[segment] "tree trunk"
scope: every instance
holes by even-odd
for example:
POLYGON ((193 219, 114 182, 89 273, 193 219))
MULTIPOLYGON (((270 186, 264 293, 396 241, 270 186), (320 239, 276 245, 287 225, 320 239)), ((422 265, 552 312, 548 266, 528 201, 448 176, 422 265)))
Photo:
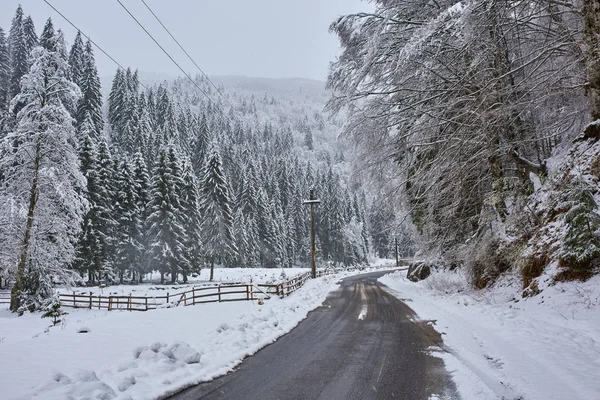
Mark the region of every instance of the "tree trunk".
MULTIPOLYGON (((596 120, 600 119, 600 0, 584 0, 583 16, 584 20, 584 42, 586 46, 586 69, 588 84, 586 89, 592 108, 592 119, 596 120)), ((596 130, 600 130, 600 127, 596 126, 596 130)))
POLYGON ((210 276, 210 281, 213 281, 214 275, 214 257, 211 257, 211 261, 210 276))
POLYGON ((30 191, 29 207, 25 232, 17 269, 17 273, 15 283, 11 291, 11 299, 10 310, 14 312, 20 308, 21 304, 21 296, 24 288, 23 283, 25 271, 25 266, 27 262, 29 248, 31 237, 31 232, 33 227, 35 212, 38 196, 39 171, 41 159, 41 145, 38 138, 36 142, 34 161, 34 167, 32 185, 30 191))

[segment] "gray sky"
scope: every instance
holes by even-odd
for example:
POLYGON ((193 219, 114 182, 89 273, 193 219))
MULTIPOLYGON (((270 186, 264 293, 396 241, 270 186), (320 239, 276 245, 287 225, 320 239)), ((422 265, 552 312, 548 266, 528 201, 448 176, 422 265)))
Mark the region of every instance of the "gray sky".
MULTIPOLYGON (((285 77, 300 77, 322 80, 326 78, 328 63, 336 57, 339 47, 337 38, 328 32, 329 25, 340 15, 372 9, 372 4, 359 0, 146 0, 147 3, 208 75, 239 75, 276 78, 285 77)), ((49 0, 52 4, 124 66, 130 66, 146 73, 180 75, 179 71, 115 0, 49 0)), ((73 41, 76 31, 41 0, 0 0, 0 25, 7 34, 17 5, 21 4, 26 15, 32 15, 39 35, 47 18, 52 17, 55 27, 63 29, 69 42, 73 41)), ((139 0, 121 0, 129 9, 180 64, 188 72, 198 72, 139 0)), ((100 76, 113 75, 117 67, 97 49, 95 52, 100 76)))

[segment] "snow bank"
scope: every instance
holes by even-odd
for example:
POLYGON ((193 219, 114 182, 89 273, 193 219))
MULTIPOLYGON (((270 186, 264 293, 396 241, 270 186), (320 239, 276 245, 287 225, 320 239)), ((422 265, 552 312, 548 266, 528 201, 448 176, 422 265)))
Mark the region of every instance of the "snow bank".
POLYGON ((28 399, 63 400, 69 398, 140 400, 157 399, 203 381, 211 380, 230 371, 245 358, 294 328, 313 309, 319 306, 341 278, 352 274, 347 272, 307 281, 303 288, 284 299, 272 298, 260 306, 255 302, 218 303, 141 312, 84 310, 70 310, 62 325, 47 329, 48 323, 36 314, 17 318, 7 311, 0 311, 0 361, 10 369, 4 369, 0 377, 3 399, 28 399), (76 333, 86 327, 87 334, 76 333))
POLYGON ((484 291, 473 291, 464 283, 468 280, 458 272, 436 272, 429 278, 416 284, 407 280, 403 271, 384 276, 379 280, 389 287, 392 294, 407 301, 422 319, 435 321, 436 329, 443 334, 444 343, 449 353, 441 355, 453 377, 464 400, 478 399, 585 400, 600 399, 600 275, 584 283, 562 283, 549 287, 539 296, 523 299, 515 297, 520 291, 519 276, 506 277, 491 289, 484 291))

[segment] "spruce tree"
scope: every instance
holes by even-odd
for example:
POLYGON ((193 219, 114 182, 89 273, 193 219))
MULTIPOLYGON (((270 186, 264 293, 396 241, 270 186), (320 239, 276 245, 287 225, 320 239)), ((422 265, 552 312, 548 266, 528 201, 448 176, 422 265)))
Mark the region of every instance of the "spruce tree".
POLYGON ((0 26, 0 140, 2 137, 4 132, 6 119, 8 111, 10 84, 10 60, 7 42, 4 31, 0 26))
POLYGON ((121 131, 123 127, 124 113, 125 115, 126 107, 125 98, 127 94, 127 90, 124 73, 121 69, 118 69, 112 83, 112 85, 108 100, 108 120, 111 130, 111 137, 114 144, 121 145, 121 131))
POLYGON ((100 247, 102 250, 101 262, 102 266, 99 272, 100 278, 106 282, 110 282, 114 281, 116 276, 113 269, 115 237, 115 233, 117 222, 114 218, 115 214, 113 201, 116 197, 115 191, 116 191, 114 164, 111 153, 105 140, 101 139, 98 145, 97 160, 97 196, 95 200, 98 216, 97 228, 101 242, 100 247))
POLYGON ((18 94, 20 90, 20 82, 21 78, 28 70, 28 60, 29 50, 26 44, 24 36, 24 29, 23 24, 25 19, 21 6, 19 5, 13 18, 9 34, 8 43, 8 48, 10 60, 10 69, 11 73, 10 82, 10 90, 9 97, 12 98, 18 94))
POLYGON ((563 249, 561 256, 562 260, 575 272, 584 272, 589 271, 596 267, 600 266, 600 237, 597 232, 600 227, 600 216, 596 211, 598 207, 592 194, 590 185, 583 181, 575 182, 574 188, 571 193, 572 200, 570 209, 565 216, 565 222, 567 226, 567 231, 564 242, 563 249))
POLYGON ((71 77, 72 81, 80 87, 81 90, 82 86, 82 80, 84 68, 84 44, 82 38, 81 32, 78 31, 72 46, 70 50, 69 57, 69 64, 71 68, 71 77))
POLYGON ((161 282, 164 282, 165 273, 171 273, 171 281, 175 282, 177 275, 180 271, 180 266, 184 259, 185 233, 179 217, 181 207, 177 193, 176 180, 171 169, 168 150, 162 149, 153 176, 151 195, 149 206, 149 216, 147 221, 148 243, 148 257, 152 266, 161 272, 161 282))
POLYGON ((206 162, 200 188, 200 212, 202 216, 202 230, 204 249, 210 263, 211 268, 210 279, 214 279, 214 266, 217 259, 226 262, 236 257, 237 251, 233 234, 233 220, 231 212, 231 202, 227 183, 224 176, 221 158, 217 148, 213 145, 206 162))
POLYGON ((82 56, 83 65, 80 74, 79 83, 82 93, 82 97, 79 102, 77 108, 76 117, 78 126, 81 125, 86 118, 90 118, 93 124, 94 129, 92 139, 97 141, 103 129, 102 104, 102 99, 100 81, 97 71, 91 41, 87 41, 84 52, 82 56))
POLYGON ((201 220, 198 205, 198 188, 193 170, 190 162, 185 162, 183 166, 183 195, 181 199, 183 221, 182 221, 185 233, 185 239, 184 256, 188 263, 183 269, 183 281, 186 282, 189 274, 199 272, 202 260, 202 241, 200 228, 201 224, 201 220))
POLYGON ((43 29, 42 33, 40 37, 39 44, 47 50, 54 53, 57 49, 56 44, 56 35, 53 24, 51 18, 49 18, 46 23, 43 29))
MULTIPOLYGON (((31 51, 39 44, 39 41, 36 32, 34 23, 32 18, 29 16, 23 20, 23 38, 28 56, 31 51)), ((62 52, 66 49, 57 49, 62 57, 62 52)))
POLYGON ((150 192, 150 180, 146 163, 141 152, 139 152, 134 156, 133 167, 134 186, 136 191, 137 205, 139 212, 139 220, 140 226, 138 230, 139 236, 135 239, 140 246, 142 254, 141 253, 139 281, 143 280, 141 275, 152 271, 148 264, 147 256, 148 252, 148 236, 146 230, 149 214, 150 192))
POLYGON ((98 185, 97 167, 98 167, 94 145, 90 138, 90 134, 93 128, 89 122, 83 125, 79 134, 82 138, 80 146, 79 157, 81 170, 86 178, 86 188, 85 195, 88 200, 90 207, 83 220, 82 224, 82 228, 78 239, 76 257, 74 263, 74 267, 79 272, 82 277, 87 274, 88 282, 95 283, 99 273, 103 266, 104 255, 102 247, 103 239, 98 228, 100 224, 99 196, 101 195, 98 185))
POLYGON ((118 274, 120 283, 122 284, 126 276, 130 276, 132 280, 136 279, 135 273, 141 273, 141 265, 143 257, 143 249, 141 243, 137 241, 141 236, 141 213, 138 207, 139 203, 138 192, 136 191, 134 174, 128 162, 124 161, 119 164, 115 197, 116 197, 114 216, 116 221, 115 242, 115 250, 114 269, 118 274))

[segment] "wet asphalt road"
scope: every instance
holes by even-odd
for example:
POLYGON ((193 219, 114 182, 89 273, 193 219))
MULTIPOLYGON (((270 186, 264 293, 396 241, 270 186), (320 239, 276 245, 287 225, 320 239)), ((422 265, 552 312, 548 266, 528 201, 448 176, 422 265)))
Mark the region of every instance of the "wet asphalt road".
POLYGON ((293 400, 354 400, 384 399, 427 400, 434 394, 444 399, 458 399, 454 387, 440 359, 430 355, 431 351, 440 351, 441 337, 427 322, 413 322, 415 314, 408 306, 385 291, 385 287, 376 280, 386 272, 375 272, 348 278, 342 281, 340 289, 331 293, 323 305, 310 313, 294 330, 245 360, 234 372, 210 382, 192 387, 170 398, 172 400, 214 400, 218 399, 237 400, 293 400))

